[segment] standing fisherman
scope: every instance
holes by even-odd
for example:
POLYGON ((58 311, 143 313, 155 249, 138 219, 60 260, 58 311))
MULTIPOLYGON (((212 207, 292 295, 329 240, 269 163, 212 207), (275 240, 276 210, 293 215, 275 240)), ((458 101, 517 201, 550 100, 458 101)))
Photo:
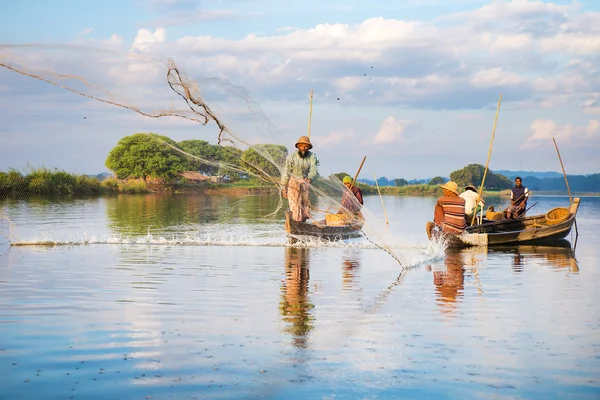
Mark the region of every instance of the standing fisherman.
POLYGON ((319 163, 316 155, 309 150, 313 147, 308 136, 301 136, 294 146, 299 150, 292 153, 287 156, 283 173, 281 179, 282 195, 288 199, 293 221, 304 222, 310 217, 309 209, 310 207, 309 198, 309 186, 312 180, 318 176, 317 167, 319 163))

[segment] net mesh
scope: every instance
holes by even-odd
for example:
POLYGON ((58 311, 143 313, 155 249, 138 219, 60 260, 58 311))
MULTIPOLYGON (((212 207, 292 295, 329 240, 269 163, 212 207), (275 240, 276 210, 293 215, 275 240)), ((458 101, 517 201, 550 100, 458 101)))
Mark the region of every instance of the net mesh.
MULTIPOLYGON (((221 176, 256 180, 269 187, 279 199, 274 207, 266 213, 266 217, 276 217, 287 204, 282 195, 281 179, 289 146, 296 151, 278 131, 243 87, 235 86, 222 78, 192 79, 170 58, 153 58, 137 53, 123 53, 102 49, 78 46, 0 45, 0 65, 6 70, 39 80, 94 101, 129 110, 147 118, 158 119, 163 118, 180 119, 205 126, 198 134, 199 138, 215 141, 219 154, 198 151, 198 146, 208 143, 190 141, 177 143, 165 136, 155 134, 139 137, 134 146, 149 146, 148 142, 160 143, 153 151, 164 153, 173 170, 180 174, 187 169, 217 172, 221 176)), ((387 243, 391 240, 387 235, 384 220, 363 206, 359 216, 348 212, 347 208, 362 208, 355 196, 349 196, 343 208, 340 200, 348 190, 337 175, 326 176, 310 181, 310 217, 317 223, 327 222, 327 214, 342 213, 349 224, 363 223, 362 231, 369 241, 376 246, 384 249, 399 261, 398 256, 387 243)), ((121 181, 99 187, 92 179, 39 168, 28 175, 15 170, 0 173, 0 197, 14 199, 25 198, 33 194, 95 195, 103 190, 118 190, 121 181)), ((113 164, 107 163, 120 179, 132 178, 131 173, 135 168, 123 166, 125 156, 122 152, 113 164)), ((151 171, 135 175, 146 182, 154 180, 165 182, 181 177, 152 171, 152 167, 145 167, 151 171)))

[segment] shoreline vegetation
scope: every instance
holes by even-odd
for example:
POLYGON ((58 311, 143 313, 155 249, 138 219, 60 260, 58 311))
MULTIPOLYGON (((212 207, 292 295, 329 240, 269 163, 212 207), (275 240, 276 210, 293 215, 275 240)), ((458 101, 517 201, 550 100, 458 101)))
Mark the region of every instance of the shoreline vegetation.
MULTIPOLYGON (((189 183, 182 182, 169 184, 153 183, 147 183, 142 179, 120 180, 112 176, 102 180, 86 175, 78 175, 59 170, 52 170, 45 168, 31 169, 26 175, 12 168, 7 172, 0 171, 0 198, 18 198, 32 196, 52 197, 57 196, 90 197, 107 195, 128 194, 166 193, 179 194, 236 194, 243 195, 266 194, 277 194, 277 188, 259 181, 250 179, 240 180, 234 183, 215 183, 211 182, 189 183)), ((410 184, 401 186, 380 186, 381 195, 436 197, 441 195, 442 191, 438 184, 410 184)), ((507 197, 511 194, 509 189, 502 190, 485 190, 482 197, 507 197)), ((378 195, 377 187, 358 182, 357 186, 362 190, 364 195, 378 195)), ((567 195, 567 190, 562 191, 532 191, 532 195, 567 195)), ((600 192, 574 192, 578 196, 600 196, 600 192)))

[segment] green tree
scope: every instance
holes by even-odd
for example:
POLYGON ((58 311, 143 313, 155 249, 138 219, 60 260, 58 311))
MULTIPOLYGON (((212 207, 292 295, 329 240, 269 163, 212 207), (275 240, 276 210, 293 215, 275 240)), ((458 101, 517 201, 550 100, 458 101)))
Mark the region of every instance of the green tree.
POLYGON ((218 174, 224 176, 228 176, 231 181, 236 181, 242 178, 243 173, 240 172, 241 166, 241 161, 243 153, 240 149, 230 146, 224 146, 219 148, 219 158, 220 162, 219 167, 218 174))
POLYGON ((199 171, 207 175, 215 175, 219 169, 219 163, 221 156, 221 148, 217 145, 212 145, 203 140, 186 140, 178 142, 179 147, 186 152, 201 159, 201 160, 191 157, 187 157, 189 164, 188 168, 191 170, 199 171))
MULTIPOLYGON (((479 164, 470 164, 462 169, 454 171, 450 174, 450 179, 456 182, 460 186, 465 186, 471 184, 477 187, 481 184, 483 177, 485 167, 479 164)), ((495 174, 491 171, 488 170, 484 188, 488 190, 500 190, 507 189, 512 187, 512 182, 503 175, 495 174)))
POLYGON ((280 177, 280 168, 283 168, 288 152, 286 147, 282 145, 267 144, 253 146, 243 152, 241 159, 243 168, 249 172, 264 177, 265 174, 271 177, 276 178, 280 177))
POLYGON ((168 137, 150 133, 138 133, 122 138, 114 148, 110 152, 105 163, 106 167, 113 171, 119 179, 134 178, 142 178, 145 182, 148 177, 154 177, 169 181, 185 170, 188 165, 188 163, 183 154, 169 146, 169 144, 177 148, 177 143, 168 137))
POLYGON ((394 182, 395 186, 399 186, 399 187, 408 185, 409 183, 406 179, 402 178, 396 178, 398 179, 394 179, 394 182))
POLYGON ((436 176, 429 181, 428 185, 440 185, 446 183, 446 179, 445 178, 440 176, 436 176))

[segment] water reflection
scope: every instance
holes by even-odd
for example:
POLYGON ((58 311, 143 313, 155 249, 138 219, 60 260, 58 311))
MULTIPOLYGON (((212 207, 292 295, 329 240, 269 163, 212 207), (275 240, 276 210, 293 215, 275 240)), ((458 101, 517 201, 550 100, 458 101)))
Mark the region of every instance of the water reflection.
POLYGON ((256 223, 261 221, 276 208, 277 197, 260 195, 251 196, 194 194, 184 195, 162 194, 148 194, 146 195, 121 195, 107 199, 107 214, 109 221, 109 226, 116 231, 123 234, 143 235, 148 233, 148 229, 162 229, 186 225, 191 226, 216 223, 228 224, 241 220, 248 220, 256 223))
POLYGON ((360 251, 357 249, 349 249, 343 254, 342 287, 343 290, 351 290, 357 287, 359 283, 360 275, 360 251))
POLYGON ((308 333, 313 329, 313 317, 310 311, 315 306, 310 302, 309 295, 309 248, 301 247, 285 247, 285 279, 282 285, 281 294, 280 311, 284 320, 287 324, 286 332, 290 333, 293 337, 292 341, 293 345, 299 348, 307 348, 308 333))
POLYGON ((442 312, 448 314, 452 314, 456 307, 456 302, 462 299, 464 290, 464 275, 463 262, 460 251, 449 250, 446 254, 443 265, 438 265, 433 267, 433 281, 435 286, 436 298, 436 302, 441 308, 442 312))
POLYGON ((516 272, 522 272, 527 264, 530 262, 543 261, 543 264, 559 269, 567 269, 571 272, 577 273, 579 270, 578 262, 569 242, 565 241, 556 246, 527 245, 508 247, 498 247, 491 250, 494 253, 508 253, 513 255, 512 260, 512 269, 516 272))

